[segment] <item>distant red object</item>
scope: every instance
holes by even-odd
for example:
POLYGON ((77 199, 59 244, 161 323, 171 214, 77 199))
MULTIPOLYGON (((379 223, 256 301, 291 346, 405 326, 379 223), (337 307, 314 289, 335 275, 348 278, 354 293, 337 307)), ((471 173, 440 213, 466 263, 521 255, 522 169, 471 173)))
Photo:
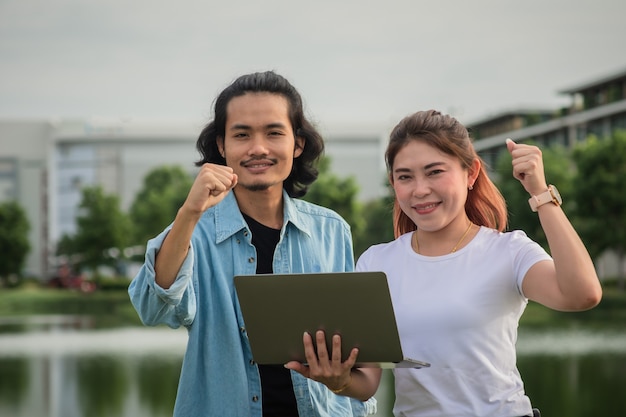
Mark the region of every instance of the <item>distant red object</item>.
POLYGON ((82 274, 74 274, 67 265, 61 265, 56 276, 52 278, 48 281, 48 285, 53 288, 58 288, 77 289, 85 293, 89 293, 95 291, 96 287, 95 283, 86 279, 82 274))

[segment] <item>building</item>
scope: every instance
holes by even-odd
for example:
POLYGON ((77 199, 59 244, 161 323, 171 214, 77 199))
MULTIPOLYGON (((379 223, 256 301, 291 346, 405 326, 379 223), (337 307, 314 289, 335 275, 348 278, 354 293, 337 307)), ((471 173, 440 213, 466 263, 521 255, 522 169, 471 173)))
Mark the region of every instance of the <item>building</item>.
MULTIPOLYGON (((499 154, 506 151, 505 139, 510 138, 516 141, 531 141, 546 147, 555 144, 571 147, 593 135, 599 138, 610 137, 615 130, 626 130, 626 69, 616 73, 595 79, 570 88, 563 89, 558 93, 569 95, 571 102, 569 107, 553 110, 521 110, 504 112, 492 117, 468 124, 475 140, 475 148, 488 165, 494 167, 499 154)), ((596 261, 599 277, 618 276, 619 259, 612 251, 608 251, 596 261)))
MULTIPOLYGON (((73 234, 76 230, 75 220, 83 186, 101 185, 106 193, 114 193, 120 197, 122 210, 128 210, 143 183, 144 176, 154 168, 164 165, 180 165, 192 175, 197 171, 194 163, 200 156, 194 146, 202 127, 188 123, 157 123, 126 120, 78 120, 0 120, 0 201, 15 200, 26 210, 31 227, 29 237, 31 249, 24 272, 28 276, 49 277, 55 264, 53 257, 56 243, 63 234, 73 234)), ((383 155, 387 140, 383 133, 387 130, 379 127, 368 128, 332 127, 322 131, 326 139, 326 155, 331 159, 331 171, 340 177, 354 176, 360 188, 359 199, 364 201, 382 196, 387 191, 384 184, 385 170, 383 155)))
POLYGON ((609 137, 613 131, 626 128, 626 69, 614 74, 589 81, 576 86, 559 91, 559 93, 568 95, 572 101, 569 107, 552 110, 516 110, 508 111, 468 124, 474 138, 475 147, 481 156, 490 166, 494 166, 496 159, 500 152, 505 150, 505 139, 510 138, 516 141, 533 141, 541 146, 559 144, 570 147, 581 141, 586 140, 589 135, 593 134, 599 137, 609 137))

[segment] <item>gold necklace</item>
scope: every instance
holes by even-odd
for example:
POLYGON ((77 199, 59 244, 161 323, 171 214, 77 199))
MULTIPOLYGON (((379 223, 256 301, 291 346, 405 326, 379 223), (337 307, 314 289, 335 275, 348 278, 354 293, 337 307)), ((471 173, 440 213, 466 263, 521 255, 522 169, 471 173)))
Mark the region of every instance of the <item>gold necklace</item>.
MULTIPOLYGON (((470 220, 470 222, 468 227, 465 231, 450 253, 455 253, 458 247, 463 241, 469 232, 473 224, 470 220)), ((416 253, 420 254, 419 253, 419 246, 417 234, 417 229, 414 233, 415 240, 416 253)))

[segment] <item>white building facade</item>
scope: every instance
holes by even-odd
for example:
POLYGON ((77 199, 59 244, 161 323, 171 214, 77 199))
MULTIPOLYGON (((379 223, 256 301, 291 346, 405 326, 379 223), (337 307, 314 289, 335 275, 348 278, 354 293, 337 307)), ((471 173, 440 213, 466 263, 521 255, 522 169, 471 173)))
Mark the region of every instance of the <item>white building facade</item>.
MULTIPOLYGON (((56 244, 62 235, 75 233, 82 186, 101 185, 106 193, 119 195, 122 210, 128 210, 140 188, 147 173, 157 167, 165 165, 178 165, 194 176, 197 168, 194 163, 201 157, 194 146, 202 127, 191 124, 142 123, 120 120, 109 121, 77 120, 0 120, 0 201, 16 200, 25 210, 31 226, 29 237, 31 248, 24 270, 25 275, 45 279, 51 274, 55 263, 53 257, 56 244)), ((366 129, 335 128, 323 133, 326 140, 326 154, 331 160, 331 172, 340 177, 353 176, 360 187, 359 200, 364 201, 380 197, 387 192, 384 184, 385 168, 383 155, 387 140, 384 128, 366 129)))

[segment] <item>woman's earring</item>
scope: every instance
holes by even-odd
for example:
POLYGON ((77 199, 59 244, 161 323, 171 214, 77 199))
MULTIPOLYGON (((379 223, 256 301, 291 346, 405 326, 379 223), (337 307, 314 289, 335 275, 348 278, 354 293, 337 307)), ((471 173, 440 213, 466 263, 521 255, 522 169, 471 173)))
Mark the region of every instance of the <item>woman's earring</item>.
POLYGON ((473 185, 470 185, 468 188, 470 191, 473 190, 473 185))

